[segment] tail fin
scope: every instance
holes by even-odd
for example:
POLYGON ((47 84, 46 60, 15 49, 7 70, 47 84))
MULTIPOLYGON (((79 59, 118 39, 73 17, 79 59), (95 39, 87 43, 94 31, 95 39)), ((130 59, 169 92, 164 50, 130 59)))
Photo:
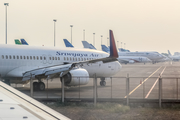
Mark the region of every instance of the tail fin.
POLYGON ((15 41, 15 44, 20 45, 22 45, 22 43, 17 39, 13 40, 15 41))
POLYGON ((28 43, 24 40, 26 39, 21 39, 21 43, 24 45, 28 45, 28 43))
POLYGON ((109 31, 110 35, 110 57, 113 57, 118 58, 118 54, 115 42, 113 32, 112 30, 109 31))
POLYGON ((91 43, 91 45, 86 41, 82 41, 84 48, 95 49, 96 49, 91 43))
POLYGON ((67 39, 63 39, 66 46, 67 47, 74 47, 67 39))
POLYGON ((171 56, 172 56, 169 50, 168 51, 168 55, 171 56))
POLYGON ((102 51, 109 53, 110 51, 110 49, 106 46, 105 45, 101 45, 102 51))
POLYGON ((95 49, 96 51, 96 48, 91 44, 90 43, 91 48, 95 49))

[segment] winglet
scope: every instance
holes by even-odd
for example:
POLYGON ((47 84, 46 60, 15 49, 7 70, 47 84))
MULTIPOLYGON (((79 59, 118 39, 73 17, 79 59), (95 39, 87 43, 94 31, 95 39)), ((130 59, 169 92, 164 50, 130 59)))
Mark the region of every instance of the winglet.
POLYGON ((115 42, 113 34, 113 31, 111 30, 109 31, 110 37, 110 57, 118 58, 118 54, 115 42))

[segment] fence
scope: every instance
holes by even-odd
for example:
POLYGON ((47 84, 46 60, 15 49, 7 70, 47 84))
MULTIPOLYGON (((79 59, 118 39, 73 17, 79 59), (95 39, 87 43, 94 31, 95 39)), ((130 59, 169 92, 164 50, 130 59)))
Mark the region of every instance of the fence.
MULTIPOLYGON (((106 86, 100 86, 100 78, 91 78, 89 79, 89 83, 86 85, 79 85, 72 87, 66 87, 62 85, 60 79, 56 79, 52 81, 50 80, 43 80, 46 85, 46 90, 44 91, 34 91, 32 96, 37 99, 62 99, 62 103, 66 100, 79 100, 94 101, 94 105, 98 101, 120 101, 126 103, 128 106, 131 101, 129 100, 144 101, 155 101, 159 103, 159 107, 161 107, 161 103, 166 100, 179 101, 180 88, 179 85, 179 78, 171 77, 173 78, 162 77, 164 78, 156 77, 130 77, 126 76, 128 77, 114 77, 108 78, 104 81, 106 81, 106 86), (62 88, 65 87, 64 89, 62 88)), ((26 94, 31 95, 29 91, 28 85, 24 88, 17 88, 26 94)), ((78 77, 80 83, 82 77, 78 77)))

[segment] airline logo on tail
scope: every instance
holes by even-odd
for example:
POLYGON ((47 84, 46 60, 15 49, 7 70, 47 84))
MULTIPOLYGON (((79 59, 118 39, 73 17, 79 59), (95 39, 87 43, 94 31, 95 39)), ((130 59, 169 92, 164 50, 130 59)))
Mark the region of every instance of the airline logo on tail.
POLYGON ((118 57, 117 48, 116 47, 114 38, 112 30, 108 31, 110 32, 110 57, 116 57, 117 58, 118 57))

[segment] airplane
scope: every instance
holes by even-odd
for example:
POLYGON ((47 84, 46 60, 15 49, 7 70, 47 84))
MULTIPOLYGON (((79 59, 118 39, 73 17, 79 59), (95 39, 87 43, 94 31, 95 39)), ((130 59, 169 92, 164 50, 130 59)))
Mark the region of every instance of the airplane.
POLYGON ((82 41, 84 48, 95 49, 96 51, 96 48, 91 44, 90 44, 86 41, 82 41))
POLYGON ((70 119, 49 107, 27 95, 12 87, 0 81, 0 120, 70 120, 70 119))
POLYGON ((21 39, 21 43, 24 45, 30 45, 24 40, 26 39, 21 39))
POLYGON ((164 57, 161 53, 160 55, 158 52, 149 51, 151 52, 140 52, 136 51, 138 52, 119 52, 118 55, 121 56, 138 56, 145 57, 149 58, 152 62, 153 64, 165 58, 164 57))
POLYGON ((13 40, 15 41, 15 44, 20 45, 22 45, 22 43, 17 39, 13 40))
POLYGON ((74 47, 67 39, 63 39, 66 46, 66 47, 70 47, 74 48, 74 47))
MULTIPOLYGON (((144 64, 148 62, 152 62, 151 61, 149 58, 140 56, 120 56, 119 55, 118 60, 120 63, 126 63, 124 64, 131 63, 144 63, 144 64)), ((109 53, 110 50, 109 49, 106 45, 101 45, 102 50, 105 52, 109 53)))
POLYGON ((180 56, 176 55, 173 55, 173 57, 169 50, 168 49, 168 56, 171 60, 175 61, 179 61, 180 60, 180 56))
MULTIPOLYGON (((82 42, 84 46, 84 48, 95 49, 96 51, 96 48, 91 44, 90 44, 86 41, 82 41, 82 42)), ((66 47, 73 47, 71 48, 75 47, 66 39, 63 39, 66 47)))
POLYGON ((117 61, 118 55, 113 34, 112 30, 109 31, 110 37, 110 55, 102 51, 86 49, 76 49, 74 48, 70 49, 66 48, 44 47, 27 46, 21 45, 22 46, 12 45, 0 45, 0 52, 1 50, 0 57, 0 76, 3 81, 8 84, 13 83, 28 83, 30 79, 34 80, 38 80, 38 82, 33 82, 33 88, 36 90, 45 90, 45 85, 42 81, 42 79, 51 79, 61 77, 59 78, 64 78, 66 86, 71 86, 84 85, 89 82, 89 77, 91 78, 96 76, 101 79, 100 83, 101 87, 106 85, 105 78, 110 77, 118 72, 122 68, 121 64, 117 61), (82 76, 79 83, 79 78, 76 76, 82 76))
POLYGON ((15 44, 22 45, 30 45, 23 39, 21 39, 21 43, 18 39, 13 40, 15 41, 15 44))

